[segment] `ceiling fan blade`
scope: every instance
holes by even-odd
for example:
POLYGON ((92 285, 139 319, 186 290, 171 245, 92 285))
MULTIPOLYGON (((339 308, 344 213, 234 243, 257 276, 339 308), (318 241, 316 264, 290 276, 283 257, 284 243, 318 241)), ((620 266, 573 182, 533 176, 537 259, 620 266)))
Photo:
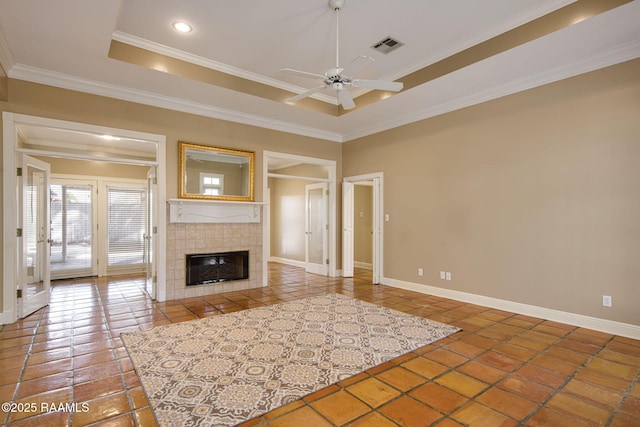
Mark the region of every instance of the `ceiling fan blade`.
POLYGON ((286 68, 284 68, 279 71, 289 74, 308 78, 315 78, 323 80, 325 79, 325 76, 320 74, 312 73, 304 71, 286 68))
POLYGON ((354 79, 351 83, 353 87, 369 88, 370 89, 382 90, 398 92, 403 89, 403 82, 396 82, 377 80, 368 80, 354 79))
POLYGON ((356 106, 355 105, 354 101, 350 93, 347 89, 340 89, 342 90, 338 90, 338 100, 341 105, 342 105, 343 109, 348 110, 352 109, 356 106))
POLYGON ((326 88, 328 86, 324 85, 323 86, 319 86, 311 89, 293 97, 289 98, 284 101, 287 103, 294 103, 311 95, 317 92, 326 88))

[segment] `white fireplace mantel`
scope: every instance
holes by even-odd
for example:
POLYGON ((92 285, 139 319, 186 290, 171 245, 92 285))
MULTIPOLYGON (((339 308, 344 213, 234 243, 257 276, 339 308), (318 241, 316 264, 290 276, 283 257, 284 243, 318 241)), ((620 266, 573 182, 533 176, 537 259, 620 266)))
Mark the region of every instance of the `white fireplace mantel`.
POLYGON ((259 223, 261 220, 261 212, 262 202, 247 202, 219 201, 191 199, 169 199, 167 202, 169 206, 169 223, 259 223))

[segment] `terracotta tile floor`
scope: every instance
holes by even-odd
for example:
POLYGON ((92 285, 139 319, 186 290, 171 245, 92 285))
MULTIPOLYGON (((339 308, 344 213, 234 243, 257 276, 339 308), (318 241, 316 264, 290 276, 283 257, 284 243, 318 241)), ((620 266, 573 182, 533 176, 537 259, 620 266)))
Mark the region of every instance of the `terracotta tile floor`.
POLYGON ((211 316, 331 292, 336 292, 461 327, 462 332, 377 367, 243 424, 247 426, 431 426, 625 426, 640 426, 640 341, 544 320, 379 285, 372 285, 366 271, 359 271, 355 279, 327 278, 306 274, 301 269, 278 264, 270 264, 270 287, 156 304, 144 294, 140 277, 87 278, 54 283, 50 306, 14 324, 3 326, 0 332, 0 402, 15 402, 16 413, 1 413, 3 424, 11 426, 63 426, 68 425, 151 426, 156 424, 130 360, 118 335, 122 332, 211 316), (67 403, 76 404, 65 411, 49 411, 67 403))

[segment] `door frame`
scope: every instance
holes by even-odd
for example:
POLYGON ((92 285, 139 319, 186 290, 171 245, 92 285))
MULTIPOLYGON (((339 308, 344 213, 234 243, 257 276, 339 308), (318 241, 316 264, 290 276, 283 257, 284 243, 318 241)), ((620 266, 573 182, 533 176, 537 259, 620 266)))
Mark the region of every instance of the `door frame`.
MULTIPOLYGON (((373 274, 372 279, 374 284, 382 283, 384 275, 383 266, 384 268, 384 205, 383 201, 384 187, 384 176, 382 172, 373 173, 347 177, 343 177, 343 182, 354 184, 365 181, 373 181, 373 207, 372 212, 373 234, 373 249, 372 260, 373 274)), ((353 265, 353 230, 345 230, 343 226, 342 238, 343 244, 343 265, 353 265), (351 252, 348 247, 350 243, 347 233, 351 233, 351 252), (346 258, 350 255, 351 259, 346 258)), ((343 194, 343 207, 353 205, 354 191, 349 194, 343 194), (350 201, 344 199, 346 197, 351 197, 350 201)))
MULTIPOLYGON (((275 152, 263 150, 262 176, 263 196, 263 212, 269 211, 271 201, 268 192, 269 166, 269 160, 278 161, 283 160, 315 165, 327 166, 328 172, 328 179, 319 179, 300 177, 290 177, 293 178, 319 182, 326 181, 329 186, 328 223, 329 228, 328 232, 329 268, 329 276, 334 277, 338 276, 337 269, 337 258, 336 213, 337 209, 336 186, 337 162, 334 160, 330 160, 284 153, 275 152)), ((263 285, 268 285, 268 265, 270 242, 271 237, 270 229, 270 225, 264 218, 268 218, 268 214, 263 216, 263 285)), ((283 178, 281 175, 277 178, 283 178)))
POLYGON ((22 231, 22 238, 18 240, 18 272, 17 289, 22 291, 22 300, 15 306, 18 318, 24 318, 36 311, 48 305, 50 300, 50 279, 49 258, 51 241, 50 230, 50 165, 43 161, 22 153, 17 161, 22 171, 21 179, 18 179, 17 198, 18 223, 22 231), (26 242, 28 235, 25 222, 27 205, 26 194, 26 179, 28 179, 27 165, 43 172, 44 177, 42 181, 44 206, 40 207, 38 200, 36 217, 39 224, 42 219, 43 235, 37 230, 35 238, 37 247, 36 251, 39 255, 35 257, 38 267, 34 266, 34 275, 42 277, 43 290, 32 296, 28 295, 28 284, 34 282, 35 278, 29 279, 27 265, 26 242), (43 269, 42 273, 37 272, 39 266, 43 269))
MULTIPOLYGON (((72 185, 78 183, 86 184, 90 183, 92 190, 92 206, 91 210, 92 234, 92 256, 91 275, 98 275, 98 265, 97 261, 98 257, 98 251, 95 244, 98 234, 97 223, 98 225, 98 204, 97 206, 98 196, 99 181, 98 177, 80 175, 58 174, 51 174, 50 184, 68 184, 72 185)), ((63 275, 52 275, 53 280, 65 278, 67 277, 63 275)))
MULTIPOLYGON (((17 279, 17 210, 9 208, 16 205, 16 153, 23 152, 36 155, 50 155, 50 153, 20 148, 18 130, 20 126, 43 126, 71 132, 81 132, 102 135, 114 135, 143 140, 155 145, 155 161, 128 161, 132 164, 142 164, 158 167, 158 196, 156 203, 158 218, 158 250, 156 254, 158 265, 166 265, 166 197, 166 136, 129 130, 19 114, 5 111, 2 115, 3 133, 3 204, 4 208, 3 221, 4 242, 3 263, 3 306, 0 315, 0 323, 7 324, 17 321, 16 305, 17 301, 16 289, 17 279)), ((57 153, 61 157, 82 160, 100 160, 127 163, 121 158, 114 159, 99 157, 78 147, 77 153, 57 153)), ((157 274, 158 288, 158 301, 166 301, 166 287, 165 270, 159 269, 157 274)))

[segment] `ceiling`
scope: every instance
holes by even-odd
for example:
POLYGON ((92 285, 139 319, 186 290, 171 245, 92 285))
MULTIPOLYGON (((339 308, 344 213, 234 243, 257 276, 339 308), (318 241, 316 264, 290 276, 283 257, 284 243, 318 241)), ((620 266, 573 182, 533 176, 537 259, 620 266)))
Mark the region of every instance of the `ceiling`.
POLYGON ((318 85, 320 81, 284 74, 281 68, 293 68, 319 74, 335 66, 336 14, 324 0, 237 0, 226 2, 211 0, 0 0, 0 63, 10 77, 329 140, 343 142, 576 75, 640 57, 640 0, 461 0, 444 2, 440 0, 347 0, 340 12, 340 66, 345 66, 363 54, 376 60, 358 59, 348 70, 354 78, 403 81, 406 89, 396 94, 352 89, 357 108, 346 112, 339 109, 333 91, 322 91, 319 96, 291 106, 283 100, 318 85), (405 44, 387 55, 373 50, 371 46, 389 35, 405 44), (190 34, 179 34, 172 29, 171 23, 182 18, 195 28, 190 34))

